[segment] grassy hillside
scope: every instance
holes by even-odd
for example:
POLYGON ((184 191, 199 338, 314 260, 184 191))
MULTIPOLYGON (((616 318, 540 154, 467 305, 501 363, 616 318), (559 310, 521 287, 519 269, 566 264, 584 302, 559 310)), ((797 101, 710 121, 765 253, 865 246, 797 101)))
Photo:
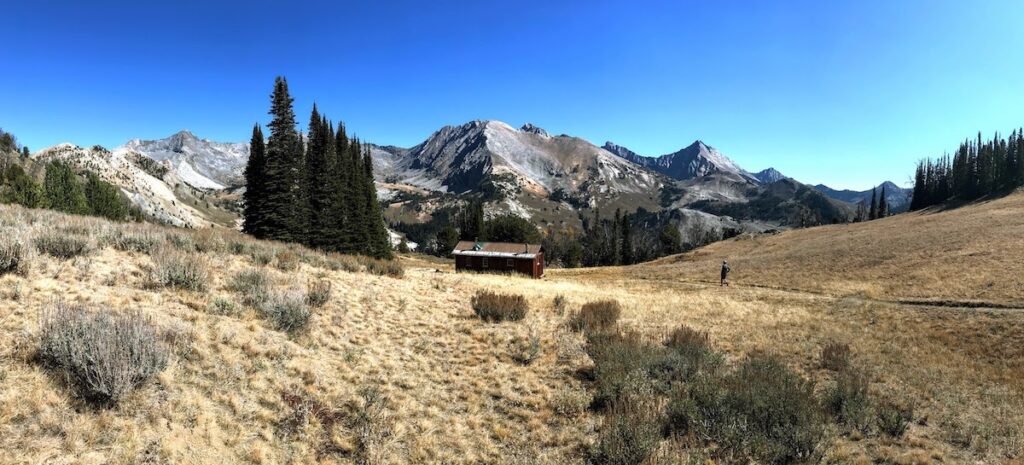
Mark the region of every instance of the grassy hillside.
POLYGON ((660 279, 717 283, 721 260, 728 259, 733 270, 731 277, 734 284, 813 291, 838 296, 859 294, 891 300, 965 301, 1024 307, 1024 191, 1009 196, 954 209, 928 209, 869 222, 835 225, 789 231, 767 236, 743 236, 710 245, 686 254, 666 258, 629 269, 623 274, 640 279, 660 279))
MULTIPOLYGON (((886 298, 1016 301, 1014 294, 992 286, 987 292, 959 293, 946 271, 991 270, 1010 263, 1004 256, 1024 250, 1011 236, 987 243, 990 226, 1009 232, 1024 214, 1024 200, 1019 196, 948 212, 927 212, 860 225, 815 228, 756 239, 730 241, 656 263, 626 268, 550 271, 546 279, 452 273, 450 264, 403 256, 400 269, 382 263, 249 239, 227 230, 190 231, 115 223, 0 205, 0 255, 17 248, 26 266, 9 267, 0 277, 0 463, 282 463, 582 464, 601 455, 614 419, 591 405, 603 376, 591 356, 594 343, 572 329, 573 316, 585 303, 613 299, 621 305, 619 328, 655 345, 681 324, 708 333, 709 344, 731 368, 757 353, 770 353, 797 376, 814 382, 814 396, 823 398, 838 382, 838 373, 821 362, 824 347, 847 343, 853 363, 864 369, 871 398, 914 405, 906 433, 895 437, 870 429, 860 432, 830 419, 817 446, 816 461, 824 463, 1012 463, 1024 454, 1024 316, 1016 310, 933 307, 884 302, 886 298), (139 310, 169 354, 164 369, 113 406, 98 406, 86 401, 75 382, 41 356, 42 320, 58 301, 124 314, 139 310), (523 320, 488 324, 476 317, 470 301, 480 289, 522 295, 530 308, 523 320), (854 251, 875 249, 869 244, 904 243, 929 234, 951 241, 934 253, 910 249, 874 252, 864 260, 854 251), (293 331, 256 299, 291 303, 310 312, 308 324, 293 331), (721 251, 728 251, 738 284, 754 283, 777 288, 711 285, 721 251), (901 269, 936 277, 918 288, 904 279, 889 285, 887 277, 901 269), (949 263, 956 247, 965 248, 973 261, 949 263), (268 278, 264 295, 253 291, 256 273, 268 278), (309 305, 311 295, 323 296, 329 284, 329 296, 321 307, 309 305), (799 275, 787 270, 801 263, 811 264, 799 275), (817 259, 803 251, 800 242, 822 255, 817 259), (81 248, 55 238, 79 239, 81 248)), ((663 437, 658 432, 645 465, 730 461, 698 436, 663 437)), ((979 271, 995 283, 1020 286, 1020 278, 979 271)))

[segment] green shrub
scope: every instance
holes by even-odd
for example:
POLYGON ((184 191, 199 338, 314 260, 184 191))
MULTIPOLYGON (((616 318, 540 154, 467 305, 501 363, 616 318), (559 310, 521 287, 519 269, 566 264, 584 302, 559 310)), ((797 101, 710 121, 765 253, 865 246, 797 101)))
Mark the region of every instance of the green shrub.
POLYGON ((271 282, 270 277, 264 269, 252 269, 238 272, 232 277, 228 287, 229 289, 242 295, 242 302, 246 305, 258 308, 268 299, 271 282))
POLYGON ((556 314, 560 316, 564 314, 568 304, 567 299, 564 295, 560 294, 553 298, 552 306, 556 314))
POLYGON ((52 233, 47 233, 40 236, 36 237, 35 242, 36 249, 40 252, 64 260, 88 254, 92 248, 89 242, 88 238, 72 235, 52 233))
POLYGON ((184 233, 168 233, 166 236, 166 242, 178 250, 185 252, 196 252, 197 250, 194 239, 190 234, 184 233))
POLYGON ((850 366, 837 373, 835 384, 827 391, 824 403, 829 412, 834 416, 837 422, 865 433, 869 432, 871 427, 872 411, 871 401, 869 393, 869 382, 867 376, 861 371, 850 366))
POLYGON ((819 404, 814 395, 814 384, 793 372, 775 358, 759 355, 747 359, 735 370, 725 373, 706 372, 683 388, 677 389, 668 407, 669 426, 676 433, 692 434, 718 445, 717 453, 725 457, 746 457, 762 463, 789 463, 808 460, 815 456, 824 434, 824 420, 819 404))
POLYGON ((584 304, 580 310, 572 315, 569 320, 569 325, 573 330, 586 332, 607 330, 616 324, 621 314, 621 306, 616 300, 604 300, 584 304))
POLYGON ((209 302, 209 312, 212 314, 226 316, 234 315, 237 309, 234 301, 224 297, 216 297, 209 302))
POLYGON ((311 281, 307 286, 307 302, 310 307, 315 308, 319 308, 325 305, 329 300, 331 295, 332 285, 330 281, 326 280, 311 281))
POLYGON ((205 259, 201 255, 181 253, 167 248, 162 248, 152 255, 153 265, 151 269, 151 280, 155 285, 177 289, 181 289, 200 292, 205 290, 209 277, 205 259))
POLYGON ((0 237, 0 275, 11 273, 15 273, 24 276, 28 274, 30 267, 30 251, 24 241, 17 237, 12 237, 7 234, 2 234, 0 237))
POLYGON ((509 294, 501 294, 488 291, 479 291, 472 299, 471 305, 476 315, 485 321, 491 322, 518 321, 524 319, 528 311, 528 303, 525 297, 521 295, 509 294))
POLYGON ((614 402, 605 413, 597 444, 591 455, 591 462, 598 465, 636 465, 642 463, 658 445, 662 438, 663 421, 653 400, 636 397, 627 397, 614 402))
POLYGON ((586 390, 579 389, 564 388, 555 393, 551 401, 551 406, 552 410, 560 415, 568 417, 576 417, 584 413, 589 407, 592 402, 593 398, 586 390))
POLYGON ((133 389, 141 385, 165 368, 169 354, 159 341, 157 333, 148 320, 137 311, 116 313, 108 310, 88 311, 82 307, 58 303, 41 314, 39 357, 44 363, 62 372, 64 376, 80 393, 85 399, 101 405, 109 405, 117 402, 133 389))
POLYGON ((905 433, 913 416, 913 406, 909 404, 905 405, 901 405, 891 402, 883 402, 877 408, 877 423, 880 430, 891 437, 898 438, 902 437, 905 433))
POLYGON ((843 371, 851 365, 851 351, 849 345, 845 343, 835 342, 831 342, 822 347, 821 358, 821 367, 838 372, 843 371))
POLYGON ((594 406, 599 408, 608 406, 628 392, 632 383, 638 380, 664 388, 673 376, 672 368, 678 364, 666 359, 673 356, 664 346, 646 343, 637 332, 631 331, 625 332, 609 331, 605 332, 588 333, 588 343, 585 349, 594 363, 592 373, 594 406))
POLYGON ((115 249, 123 251, 144 253, 149 254, 153 251, 156 246, 161 242, 162 238, 159 234, 144 230, 130 232, 118 232, 113 238, 112 243, 115 249))
POLYGON ((307 330, 312 316, 307 303, 307 295, 300 289, 288 289, 280 291, 272 292, 267 300, 262 304, 260 309, 264 316, 273 323, 277 329, 294 336, 307 330))

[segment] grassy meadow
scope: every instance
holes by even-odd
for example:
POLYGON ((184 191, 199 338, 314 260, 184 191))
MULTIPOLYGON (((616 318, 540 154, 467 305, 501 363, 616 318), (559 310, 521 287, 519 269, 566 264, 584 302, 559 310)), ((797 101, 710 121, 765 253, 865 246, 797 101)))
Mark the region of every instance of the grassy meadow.
MULTIPOLYGON (((913 213, 857 225, 835 225, 764 236, 734 238, 689 253, 631 267, 549 271, 545 279, 454 273, 449 262, 406 255, 392 262, 325 254, 290 245, 256 241, 225 229, 191 231, 120 223, 0 205, 0 463, 584 464, 584 463, 1016 463, 1024 456, 1024 194, 948 211, 913 213), (112 402, 107 387, 82 388, 91 381, 61 356, 49 324, 77 325, 54 308, 131 318, 134 337, 161 355, 154 358, 155 374, 132 380, 132 388, 112 402), (803 437, 728 422, 737 416, 808 428, 803 437), (725 256, 733 266, 732 287, 719 288, 716 267, 725 256), (604 317, 614 313, 609 327, 588 323, 587 304, 604 317), (779 397, 762 397, 758 389, 742 389, 747 380, 779 397), (775 417, 757 417, 763 399, 775 417)), ((88 334, 67 332, 89 343, 88 334)))

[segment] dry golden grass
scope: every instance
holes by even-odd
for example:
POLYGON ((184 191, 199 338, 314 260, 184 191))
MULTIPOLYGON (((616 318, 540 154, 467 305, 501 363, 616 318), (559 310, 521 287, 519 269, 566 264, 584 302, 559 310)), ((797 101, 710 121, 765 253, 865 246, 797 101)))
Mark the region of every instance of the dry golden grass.
POLYGON ((686 256, 631 268, 550 271, 546 279, 451 273, 450 264, 418 258, 400 258, 407 270, 401 279, 345 270, 358 265, 331 266, 327 257, 292 247, 299 261, 294 272, 263 266, 276 287, 302 286, 314 279, 330 283, 331 297, 323 307, 314 309, 308 333, 292 337, 277 330, 229 288, 234 274, 256 267, 251 249, 278 251, 284 246, 249 240, 231 232, 195 235, 207 258, 210 278, 204 293, 149 286, 150 255, 107 245, 121 230, 143 235, 191 234, 143 225, 121 225, 12 207, 0 207, 0 233, 25 236, 60 227, 93 237, 98 247, 87 256, 68 260, 33 254, 29 274, 0 274, 0 463, 275 463, 582 464, 602 422, 600 416, 585 409, 589 397, 576 373, 592 363, 583 351, 583 338, 565 323, 584 303, 613 298, 622 304, 621 324, 659 340, 682 324, 710 334, 711 343, 734 361, 755 351, 771 351, 824 389, 834 376, 818 360, 823 347, 833 341, 849 343, 855 362, 870 372, 871 391, 880 397, 915 401, 914 420, 904 438, 866 437, 831 429, 823 452, 827 463, 1008 463, 1024 454, 1024 313, 1013 310, 944 308, 904 305, 880 300, 903 298, 1013 302, 1021 284, 1004 255, 1022 257, 1019 234, 993 243, 982 225, 989 214, 1001 230, 1024 221, 1024 199, 1018 196, 952 212, 908 215, 865 225, 816 228, 767 238, 718 244, 686 256), (57 298, 119 309, 140 309, 157 323, 173 353, 167 370, 113 409, 96 409, 81 402, 71 389, 32 359, 39 311, 57 298), (934 254, 936 272, 923 269, 928 254, 915 249, 893 249, 891 258, 850 262, 852 252, 828 252, 844 242, 910 244, 911 236, 925 236, 931 221, 940 229, 975 225, 977 242, 947 231, 950 240, 967 250, 980 279, 998 283, 984 292, 956 291, 964 285, 927 281, 918 289, 907 278, 885 279, 905 271, 940 279, 957 266, 934 254), (475 318, 469 300, 480 290, 525 296, 531 308, 523 321, 489 324, 475 318), (759 269, 765 286, 813 291, 805 292, 743 286, 721 288, 701 282, 717 274, 717 251, 729 251, 736 284, 747 284, 759 269), (536 337, 541 344, 536 359, 523 364, 519 352, 522 342, 536 337), (829 262, 792 275, 784 269, 787 264, 829 262), (817 260, 798 251, 799 241, 826 255, 817 260), (235 310, 221 316, 209 309, 228 299, 235 310), (555 296, 563 296, 564 305, 556 310, 555 296))
POLYGON ((713 244, 686 254, 674 256, 631 268, 619 274, 639 279, 666 279, 717 284, 721 260, 728 259, 732 269, 729 280, 734 284, 820 292, 835 296, 858 295, 889 300, 897 299, 970 301, 1024 306, 1024 191, 1002 198, 948 211, 930 210, 899 215, 871 222, 824 226, 765 236, 744 236, 713 244))

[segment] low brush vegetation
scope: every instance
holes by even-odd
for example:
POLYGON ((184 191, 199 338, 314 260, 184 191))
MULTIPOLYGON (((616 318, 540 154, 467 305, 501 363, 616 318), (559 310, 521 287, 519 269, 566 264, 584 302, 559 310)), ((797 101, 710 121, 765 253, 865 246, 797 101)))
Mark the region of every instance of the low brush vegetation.
POLYGON ((496 323, 507 321, 519 321, 526 317, 529 307, 528 302, 524 296, 513 294, 504 294, 487 291, 479 291, 472 299, 471 305, 476 315, 484 321, 496 323))
POLYGON ((83 307, 64 303, 58 303, 41 314, 38 356, 40 361, 57 372, 86 400, 105 407, 116 404, 133 390, 151 379, 166 367, 169 353, 159 340, 157 332, 149 320, 137 311, 116 313, 108 309, 91 310, 83 307))
POLYGON ((712 245, 685 256, 685 262, 583 270, 550 269, 543 280, 484 274, 451 274, 449 264, 412 255, 393 262, 394 273, 368 259, 253 238, 222 228, 195 231, 103 220, 11 205, 0 208, 0 463, 350 463, 642 465, 812 463, 1014 463, 1024 458, 1024 395, 1018 380, 1024 369, 1024 314, 1013 309, 949 307, 966 300, 1011 305, 1022 248, 1006 247, 992 254, 993 232, 1024 228, 1024 194, 961 209, 899 216, 864 224, 822 227, 712 245), (38 237, 65 236, 87 240, 89 252, 66 260, 37 249, 38 237), (959 252, 934 251, 942 260, 907 252, 922 236, 937 244, 932 226, 959 252), (946 300, 943 307, 903 303, 907 289, 946 300), (716 275, 724 254, 734 266, 733 287, 719 288, 716 275), (283 249, 293 253, 298 264, 289 272, 274 264, 283 249), (862 243, 893 243, 884 253, 905 264, 901 269, 862 243), (980 270, 977 277, 948 272, 956 267, 980 270), (797 234, 802 248, 789 249, 790 234, 797 234), (805 263, 804 252, 828 257, 805 263), (987 256, 999 274, 978 261, 987 256), (910 275, 925 284, 912 288, 910 275))
POLYGON ((54 232, 36 237, 35 242, 36 249, 40 252, 56 258, 65 260, 86 255, 93 249, 88 238, 54 232))

